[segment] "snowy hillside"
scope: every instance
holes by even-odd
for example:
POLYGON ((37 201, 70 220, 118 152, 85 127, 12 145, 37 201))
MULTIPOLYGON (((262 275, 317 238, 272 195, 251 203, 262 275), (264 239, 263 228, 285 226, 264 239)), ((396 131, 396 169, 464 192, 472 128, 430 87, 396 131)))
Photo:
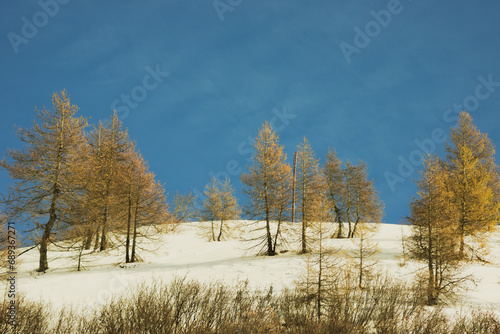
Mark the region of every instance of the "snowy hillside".
MULTIPOLYGON (((52 246, 49 253, 49 270, 44 275, 34 272, 38 264, 38 250, 32 250, 21 256, 17 270, 17 290, 33 301, 48 301, 55 307, 71 306, 79 307, 84 306, 93 307, 104 302, 111 296, 124 292, 129 288, 145 281, 152 281, 155 277, 164 281, 169 281, 176 276, 192 278, 204 282, 218 280, 229 282, 248 279, 251 285, 263 287, 271 285, 275 288, 279 289, 285 286, 293 286, 295 279, 304 271, 305 255, 297 255, 298 244, 290 243, 289 251, 273 257, 255 256, 255 250, 246 251, 248 245, 237 238, 221 242, 209 242, 202 232, 208 223, 187 223, 178 226, 175 232, 157 234, 153 241, 146 241, 141 245, 149 251, 142 250, 139 254, 143 261, 138 263, 124 265, 124 247, 103 252, 88 253, 83 256, 84 271, 76 272, 78 252, 61 251, 52 246)), ((473 274, 480 282, 469 292, 464 304, 491 307, 500 313, 500 236, 497 231, 492 240, 491 264, 472 264, 467 267, 467 271, 473 274)), ((374 237, 382 251, 378 256, 380 268, 386 269, 390 274, 403 279, 412 279, 415 272, 422 264, 407 262, 406 266, 401 266, 401 227, 397 225, 382 224, 374 237)), ((350 239, 328 239, 327 243, 338 245, 342 244, 344 251, 352 248, 354 244, 350 239)), ((245 221, 238 221, 233 224, 245 225, 245 221)), ((402 227, 407 234, 408 227, 402 227)))

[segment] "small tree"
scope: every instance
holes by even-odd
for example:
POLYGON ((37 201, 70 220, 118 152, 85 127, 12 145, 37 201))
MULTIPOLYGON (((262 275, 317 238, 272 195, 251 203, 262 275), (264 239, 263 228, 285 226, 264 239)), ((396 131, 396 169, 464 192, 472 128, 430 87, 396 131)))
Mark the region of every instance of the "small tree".
POLYGON ((199 212, 196 203, 196 196, 191 192, 184 194, 182 194, 176 191, 172 197, 170 205, 172 209, 172 217, 174 224, 176 224, 192 220, 198 218, 199 212))
POLYGON ((366 163, 360 161, 357 165, 353 165, 349 162, 346 162, 344 199, 346 216, 348 223, 348 237, 351 238, 355 236, 357 228, 362 224, 365 228, 369 223, 371 228, 376 228, 377 224, 381 222, 383 215, 383 204, 379 197, 378 192, 374 189, 373 180, 368 180, 367 166, 366 163))
POLYGON ((231 220, 238 219, 241 212, 237 203, 237 199, 234 195, 234 189, 231 185, 229 180, 227 179, 221 184, 216 178, 212 178, 211 183, 207 185, 205 191, 204 190, 205 199, 202 204, 202 218, 211 221, 211 227, 210 232, 212 241, 222 241, 223 235, 228 233, 228 227, 225 223, 226 221, 231 220), (219 228, 216 236, 214 220, 219 220, 219 228))
POLYGON ((355 270, 357 273, 358 288, 363 289, 365 281, 371 278, 373 272, 373 268, 378 262, 374 257, 381 252, 381 248, 377 245, 379 244, 374 242, 370 239, 373 232, 368 229, 362 229, 357 232, 357 237, 352 239, 355 246, 351 253, 351 256, 354 262, 355 270))
POLYGON ((332 248, 325 245, 325 239, 330 233, 325 223, 321 219, 316 225, 316 246, 315 251, 307 255, 305 262, 305 273, 297 280, 296 285, 298 291, 305 299, 304 301, 312 306, 316 317, 320 320, 325 313, 325 308, 330 302, 332 297, 331 293, 336 287, 339 281, 339 267, 342 261, 340 255, 341 247, 332 248))
POLYGON ((135 202, 133 205, 134 210, 133 217, 133 222, 132 243, 130 257, 130 262, 135 262, 137 259, 137 250, 139 247, 138 243, 140 237, 151 238, 149 231, 140 232, 138 227, 143 226, 156 230, 158 226, 164 225, 167 221, 171 219, 171 215, 166 202, 166 198, 164 188, 162 184, 155 180, 155 175, 151 172, 147 172, 143 177, 144 182, 142 186, 138 188, 136 193, 134 194, 135 202))
POLYGON ((216 241, 216 232, 215 221, 217 220, 222 207, 222 200, 220 194, 219 184, 218 180, 214 177, 210 183, 206 185, 203 194, 205 196, 203 201, 201 205, 201 219, 205 221, 211 221, 210 234, 211 241, 216 241))

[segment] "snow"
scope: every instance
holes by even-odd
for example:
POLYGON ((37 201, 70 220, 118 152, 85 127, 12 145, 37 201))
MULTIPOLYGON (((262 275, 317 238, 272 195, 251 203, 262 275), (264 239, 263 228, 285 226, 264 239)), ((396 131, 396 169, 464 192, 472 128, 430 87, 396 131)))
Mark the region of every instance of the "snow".
MULTIPOLYGON (((139 252, 143 262, 124 264, 124 246, 102 252, 86 252, 83 257, 84 271, 76 271, 78 251, 67 252, 53 246, 49 250, 49 270, 43 274, 35 272, 38 264, 38 251, 34 249, 24 254, 18 260, 16 289, 29 299, 48 302, 54 307, 92 308, 105 302, 112 296, 126 292, 143 282, 151 282, 156 279, 167 282, 176 277, 185 277, 205 282, 220 280, 229 284, 248 279, 251 286, 264 288, 272 284, 275 290, 293 286, 294 282, 305 269, 305 256, 296 254, 300 246, 295 242, 290 243, 288 252, 271 257, 255 255, 256 250, 247 250, 249 245, 236 237, 223 242, 210 242, 203 234, 210 223, 183 223, 177 227, 175 232, 157 233, 152 240, 145 240, 139 245, 146 249, 139 252)), ((500 313, 500 233, 496 231, 491 242, 490 264, 473 263, 466 267, 466 272, 471 272, 478 281, 478 285, 470 289, 463 302, 465 306, 477 306, 491 308, 500 313)), ((401 266, 402 260, 401 232, 409 233, 409 226, 382 224, 372 239, 383 250, 377 256, 380 268, 400 280, 411 280, 422 264, 407 261, 405 266, 401 266)), ((328 239, 327 243, 334 246, 341 245, 345 251, 354 247, 353 241, 346 239, 328 239)), ((232 224, 243 226, 248 225, 248 221, 237 221, 232 224)))

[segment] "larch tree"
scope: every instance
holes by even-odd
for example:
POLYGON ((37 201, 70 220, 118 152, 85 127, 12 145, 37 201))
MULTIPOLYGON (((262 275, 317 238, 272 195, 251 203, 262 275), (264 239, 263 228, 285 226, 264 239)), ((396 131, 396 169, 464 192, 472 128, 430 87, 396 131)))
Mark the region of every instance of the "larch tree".
POLYGON ((349 161, 345 162, 344 179, 343 200, 345 211, 345 218, 347 222, 348 226, 348 230, 347 237, 351 238, 353 234, 353 225, 355 221, 355 209, 356 205, 355 184, 356 180, 355 176, 357 167, 349 161))
POLYGON ((15 182, 14 186, 10 187, 8 196, 2 199, 6 209, 6 213, 10 219, 20 221, 27 221, 35 224, 36 242, 39 247, 39 266, 37 271, 44 272, 49 268, 47 256, 48 247, 52 240, 53 234, 68 227, 65 217, 68 215, 68 202, 75 191, 81 184, 71 170, 81 162, 80 150, 86 141, 84 133, 87 122, 84 118, 74 117, 79 107, 71 104, 69 96, 64 90, 58 93, 54 93, 52 97, 53 110, 42 109, 37 111, 37 120, 31 129, 24 129, 18 128, 18 136, 25 145, 24 150, 11 149, 6 153, 12 161, 8 163, 5 159, 1 161, 0 166, 9 172, 10 176, 15 182))
MULTIPOLYGON (((135 262, 137 259, 137 250, 140 248, 138 244, 140 237, 150 238, 150 232, 139 232, 139 226, 156 228, 163 225, 171 220, 171 214, 167 206, 164 186, 155 179, 155 175, 146 169, 146 173, 136 180, 140 180, 132 193, 132 199, 136 201, 132 202, 133 208, 132 243, 131 247, 130 262, 135 262)), ((130 230, 128 230, 128 235, 130 234, 130 230)))
POLYGON ((410 215, 406 218, 412 227, 412 232, 407 241, 409 257, 426 263, 427 280, 426 291, 428 305, 436 305, 440 299, 451 296, 453 292, 466 278, 459 276, 459 241, 456 221, 457 213, 449 204, 453 196, 447 184, 448 173, 443 167, 436 155, 426 157, 423 164, 423 170, 420 174, 420 178, 417 182, 418 195, 410 202, 410 215))
POLYGON ((345 188, 344 192, 345 212, 348 223, 348 237, 353 239, 358 228, 364 228, 375 229, 381 221, 383 217, 383 210, 384 206, 375 188, 372 180, 368 180, 367 165, 361 161, 357 165, 353 165, 349 162, 346 163, 345 178, 345 188))
POLYGON ((274 217, 276 224, 276 232, 274 236, 274 241, 273 243, 275 251, 277 247, 285 247, 287 244, 287 240, 283 236, 284 234, 289 232, 289 225, 287 222, 291 221, 292 211, 293 176, 291 167, 287 164, 281 164, 278 168, 278 174, 281 174, 281 178, 279 178, 273 193, 274 199, 271 208, 271 217, 274 217))
POLYGON ((281 226, 280 219, 283 218, 283 203, 290 203, 290 199, 284 198, 284 194, 291 194, 291 187, 292 181, 291 168, 286 162, 286 155, 283 151, 283 146, 279 145, 279 139, 269 122, 265 122, 259 132, 253 146, 255 152, 252 158, 252 163, 248 168, 248 172, 241 174, 241 181, 243 185, 243 193, 247 198, 247 202, 245 208, 245 213, 249 216, 265 224, 262 235, 252 239, 256 243, 255 247, 261 247, 265 251, 267 255, 272 256, 276 254, 276 247, 280 241, 278 240, 281 233, 281 226), (271 223, 273 221, 278 221, 277 228, 273 230, 271 223))
POLYGON ((322 172, 325 180, 326 194, 330 208, 334 213, 336 222, 338 226, 335 236, 337 238, 343 238, 343 222, 342 220, 344 216, 343 197, 345 185, 345 178, 341 160, 337 156, 336 152, 329 148, 328 152, 326 156, 325 163, 322 168, 322 172))
POLYGON ((200 213, 197 204, 196 199, 197 201, 196 195, 191 191, 187 193, 183 194, 176 191, 173 195, 171 199, 170 206, 172 210, 172 215, 173 223, 176 224, 188 221, 199 218, 200 213))
POLYGON ((298 205, 301 222, 301 234, 300 238, 301 242, 301 253, 306 253, 309 251, 308 238, 308 229, 317 216, 317 212, 314 208, 314 204, 322 194, 324 189, 324 180, 320 174, 319 165, 319 160, 315 158, 314 153, 311 148, 309 141, 304 137, 303 142, 297 146, 297 189, 298 205))
POLYGON ((90 137, 91 155, 91 160, 94 164, 92 167, 92 179, 88 185, 88 190, 90 194, 91 200, 95 204, 94 208, 97 213, 96 222, 92 232, 95 237, 95 245, 102 251, 108 249, 108 234, 112 223, 118 221, 117 216, 125 211, 126 203, 122 188, 121 176, 126 165, 126 153, 130 148, 132 144, 128 136, 127 131, 122 129, 122 123, 115 112, 110 119, 104 123, 100 122, 91 133, 90 137))
POLYGON ((493 144, 486 134, 481 133, 473 123, 471 116, 467 112, 461 111, 457 125, 450 130, 449 141, 446 145, 447 159, 447 165, 450 177, 450 187, 453 195, 451 202, 458 214, 457 222, 460 239, 460 254, 463 259, 467 257, 481 259, 481 250, 484 250, 488 237, 492 233, 500 218, 499 213, 500 206, 498 169, 494 159, 495 149, 493 144), (479 246, 477 248, 466 239, 479 246))
POLYGON ((322 208, 323 217, 318 217, 318 221, 314 229, 315 246, 311 253, 307 254, 305 261, 305 271, 296 282, 297 289, 300 295, 304 296, 306 303, 311 304, 311 310, 314 310, 315 315, 319 321, 327 312, 325 310, 332 297, 332 293, 339 281, 339 268, 342 262, 340 254, 341 247, 332 247, 325 244, 325 240, 331 233, 330 231, 331 227, 326 224, 328 214, 326 208, 328 204, 325 198, 316 202, 318 209, 322 208))
POLYGON ((209 184, 206 185, 203 194, 205 196, 203 201, 201 204, 201 219, 205 221, 211 221, 210 232, 210 237, 211 241, 216 241, 216 227, 215 225, 222 207, 222 200, 220 192, 220 184, 218 180, 214 177, 209 184))
POLYGON ((123 169, 124 175, 124 183, 127 199, 126 229, 125 252, 126 253, 125 260, 126 263, 132 262, 130 254, 131 242, 133 242, 134 236, 132 232, 135 228, 134 220, 136 216, 137 202, 143 188, 147 186, 146 181, 146 174, 147 172, 145 164, 141 156, 131 147, 126 153, 126 163, 128 168, 123 169))
POLYGON ((229 220, 233 220, 238 219, 241 212, 234 194, 234 189, 227 178, 222 184, 216 178, 212 178, 211 183, 207 185, 205 191, 204 190, 205 199, 202 204, 202 218, 211 221, 211 227, 210 232, 212 241, 221 241, 225 235, 229 233, 226 223, 229 220), (215 221, 219 221, 218 231, 216 232, 215 221))
POLYGON ((125 231, 125 263, 135 262, 137 258, 138 241, 142 238, 152 238, 151 228, 156 230, 158 226, 162 226, 169 220, 170 216, 163 186, 155 180, 155 175, 149 171, 149 167, 147 163, 136 147, 134 143, 129 143, 119 162, 121 163, 117 167, 115 176, 117 179, 113 188, 114 206, 110 215, 114 220, 114 228, 118 231, 125 231))
POLYGON ((241 213, 240 207, 239 207, 233 186, 230 183, 229 179, 226 179, 222 184, 220 188, 222 208, 219 217, 220 224, 219 227, 219 232, 217 237, 217 241, 221 241, 223 237, 223 234, 227 234, 227 227, 226 222, 230 220, 234 220, 238 219, 241 213))
POLYGON ((353 266, 357 275, 357 282, 360 289, 364 289, 364 283, 371 278, 375 267, 378 262, 375 256, 381 252, 381 249, 376 242, 372 241, 371 239, 373 231, 366 229, 362 229, 357 232, 357 237, 352 239, 355 247, 349 254, 353 261, 353 266))

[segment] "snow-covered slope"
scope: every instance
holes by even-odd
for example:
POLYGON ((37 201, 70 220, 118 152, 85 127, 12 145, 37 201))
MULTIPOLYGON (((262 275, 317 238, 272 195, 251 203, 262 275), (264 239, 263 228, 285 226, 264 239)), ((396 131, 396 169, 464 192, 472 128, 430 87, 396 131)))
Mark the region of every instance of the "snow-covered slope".
MULTIPOLYGON (((216 280, 231 282, 248 279, 251 285, 262 287, 272 285, 277 289, 293 285, 295 280, 304 269, 305 255, 297 255, 298 244, 292 242, 289 246, 289 251, 273 257, 255 256, 255 250, 246 251, 249 245, 236 238, 221 242, 209 242, 202 232, 209 223, 187 223, 178 226, 175 233, 157 233, 154 240, 146 240, 141 246, 148 250, 139 251, 143 262, 124 265, 124 246, 104 252, 85 253, 83 257, 84 271, 76 271, 78 251, 62 251, 52 246, 49 253, 49 270, 44 274, 35 273, 38 263, 38 251, 33 250, 24 254, 18 262, 17 275, 17 290, 30 299, 49 302, 55 307, 77 307, 86 306, 91 308, 106 301, 110 296, 125 292, 142 282, 157 279, 168 281, 176 276, 191 278, 206 282, 216 280)), ((493 264, 472 264, 465 269, 479 279, 479 284, 469 292, 463 303, 492 307, 500 313, 500 236, 497 231, 491 242, 492 249, 490 257, 493 264)), ((411 279, 416 270, 423 265, 410 262, 401 267, 401 227, 397 225, 383 224, 373 238, 382 250, 378 256, 380 268, 401 279, 411 279)), ((343 245, 343 249, 347 250, 354 247, 352 240, 342 239, 330 239, 326 242, 332 245, 343 245)), ((248 222, 238 221, 233 224, 244 226, 248 222)), ((408 227, 404 226, 402 231, 409 233, 408 227)))

